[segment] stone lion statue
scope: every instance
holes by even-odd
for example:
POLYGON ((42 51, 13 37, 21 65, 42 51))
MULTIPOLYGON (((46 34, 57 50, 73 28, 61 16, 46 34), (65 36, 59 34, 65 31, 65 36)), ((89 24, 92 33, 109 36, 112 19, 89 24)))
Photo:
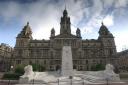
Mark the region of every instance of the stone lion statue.
POLYGON ((31 65, 26 65, 28 66, 25 66, 24 70, 25 72, 23 76, 21 77, 29 77, 33 76, 34 72, 33 73, 33 69, 31 65))
POLYGON ((25 71, 24 75, 20 76, 20 78, 19 83, 27 83, 34 78, 34 74, 33 69, 31 65, 28 65, 24 67, 24 71, 25 71))
POLYGON ((114 70, 114 69, 113 65, 109 64, 107 64, 105 68, 107 70, 114 70))
POLYGON ((107 64, 105 68, 105 71, 103 72, 111 74, 115 74, 113 70, 114 70, 114 66, 110 64, 107 64))
POLYGON ((115 82, 116 81, 120 81, 119 75, 113 72, 115 71, 113 71, 114 69, 113 65, 109 64, 107 64, 105 68, 105 70, 101 71, 89 71, 85 73, 84 78, 86 80, 88 80, 95 83, 96 82, 105 82, 107 78, 110 82, 111 81, 115 82))

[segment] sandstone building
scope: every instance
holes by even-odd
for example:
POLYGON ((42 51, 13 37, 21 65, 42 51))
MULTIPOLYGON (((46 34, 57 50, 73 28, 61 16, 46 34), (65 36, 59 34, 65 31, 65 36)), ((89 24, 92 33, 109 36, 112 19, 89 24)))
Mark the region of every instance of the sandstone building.
POLYGON ((118 52, 115 56, 117 57, 115 65, 117 65, 119 72, 128 72, 128 50, 123 50, 125 51, 118 52))
POLYGON ((4 43, 1 43, 0 46, 0 71, 5 71, 9 69, 10 63, 11 62, 10 59, 13 55, 13 48, 8 45, 4 43))
POLYGON ((112 34, 108 29, 102 22, 102 24, 99 30, 99 35, 98 39, 92 39, 90 40, 86 39, 82 39, 81 34, 81 32, 79 28, 77 28, 76 33, 76 35, 71 34, 71 27, 70 16, 69 18, 66 8, 63 12, 63 15, 60 20, 60 33, 59 35, 55 35, 55 31, 53 27, 51 30, 51 35, 49 40, 34 40, 32 37, 32 32, 31 28, 27 22, 27 24, 17 36, 16 39, 16 44, 14 48, 14 57, 13 55, 14 60, 13 65, 22 64, 30 64, 34 63, 42 65, 46 70, 57 70, 61 68, 62 46, 71 46, 72 50, 73 58, 73 68, 79 70, 91 70, 92 66, 94 66, 97 64, 101 64, 105 65, 107 63, 113 62, 115 58, 113 57, 117 52, 116 53, 116 48, 114 38, 112 34))

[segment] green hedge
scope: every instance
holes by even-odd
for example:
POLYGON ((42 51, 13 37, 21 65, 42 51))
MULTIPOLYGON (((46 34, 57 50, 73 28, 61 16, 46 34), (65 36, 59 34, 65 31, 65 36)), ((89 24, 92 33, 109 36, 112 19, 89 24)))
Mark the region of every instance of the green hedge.
POLYGON ((105 70, 105 66, 101 64, 96 64, 96 65, 91 67, 92 72, 93 71, 96 71, 105 70))
POLYGON ((38 64, 32 64, 33 70, 34 71, 42 71, 40 72, 45 71, 45 68, 42 66, 38 64))
POLYGON ((13 80, 18 80, 20 76, 23 76, 21 74, 11 73, 6 73, 4 74, 2 79, 13 80))
POLYGON ((16 74, 22 74, 23 76, 24 72, 24 68, 25 66, 20 64, 18 65, 17 65, 14 71, 16 74))

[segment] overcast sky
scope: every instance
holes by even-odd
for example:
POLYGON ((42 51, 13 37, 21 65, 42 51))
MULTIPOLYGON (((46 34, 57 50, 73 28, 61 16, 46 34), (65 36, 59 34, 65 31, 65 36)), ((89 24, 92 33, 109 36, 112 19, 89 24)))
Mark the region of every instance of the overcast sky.
POLYGON ((49 39, 50 33, 51 28, 55 27, 56 35, 59 34, 60 26, 60 18, 65 7, 65 2, 66 4, 66 8, 71 19, 71 26, 72 34, 75 34, 76 28, 79 27, 81 31, 83 40, 84 39, 97 39, 98 37, 98 32, 101 25, 102 20, 106 26, 107 26, 109 30, 115 37, 115 42, 117 47, 117 51, 120 51, 125 49, 128 48, 128 37, 127 39, 128 33, 128 0, 64 0, 16 0, 0 0, 0 43, 6 43, 14 47, 15 45, 16 38, 17 34, 21 31, 24 26, 29 21, 31 28, 33 32, 33 38, 36 39, 49 39))

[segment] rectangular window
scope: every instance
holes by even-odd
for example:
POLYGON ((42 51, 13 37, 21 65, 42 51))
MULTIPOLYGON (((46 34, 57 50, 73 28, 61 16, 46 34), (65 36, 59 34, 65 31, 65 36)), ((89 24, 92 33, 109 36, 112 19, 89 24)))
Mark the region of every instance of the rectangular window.
POLYGON ((16 63, 17 64, 21 64, 21 60, 17 60, 16 63))

